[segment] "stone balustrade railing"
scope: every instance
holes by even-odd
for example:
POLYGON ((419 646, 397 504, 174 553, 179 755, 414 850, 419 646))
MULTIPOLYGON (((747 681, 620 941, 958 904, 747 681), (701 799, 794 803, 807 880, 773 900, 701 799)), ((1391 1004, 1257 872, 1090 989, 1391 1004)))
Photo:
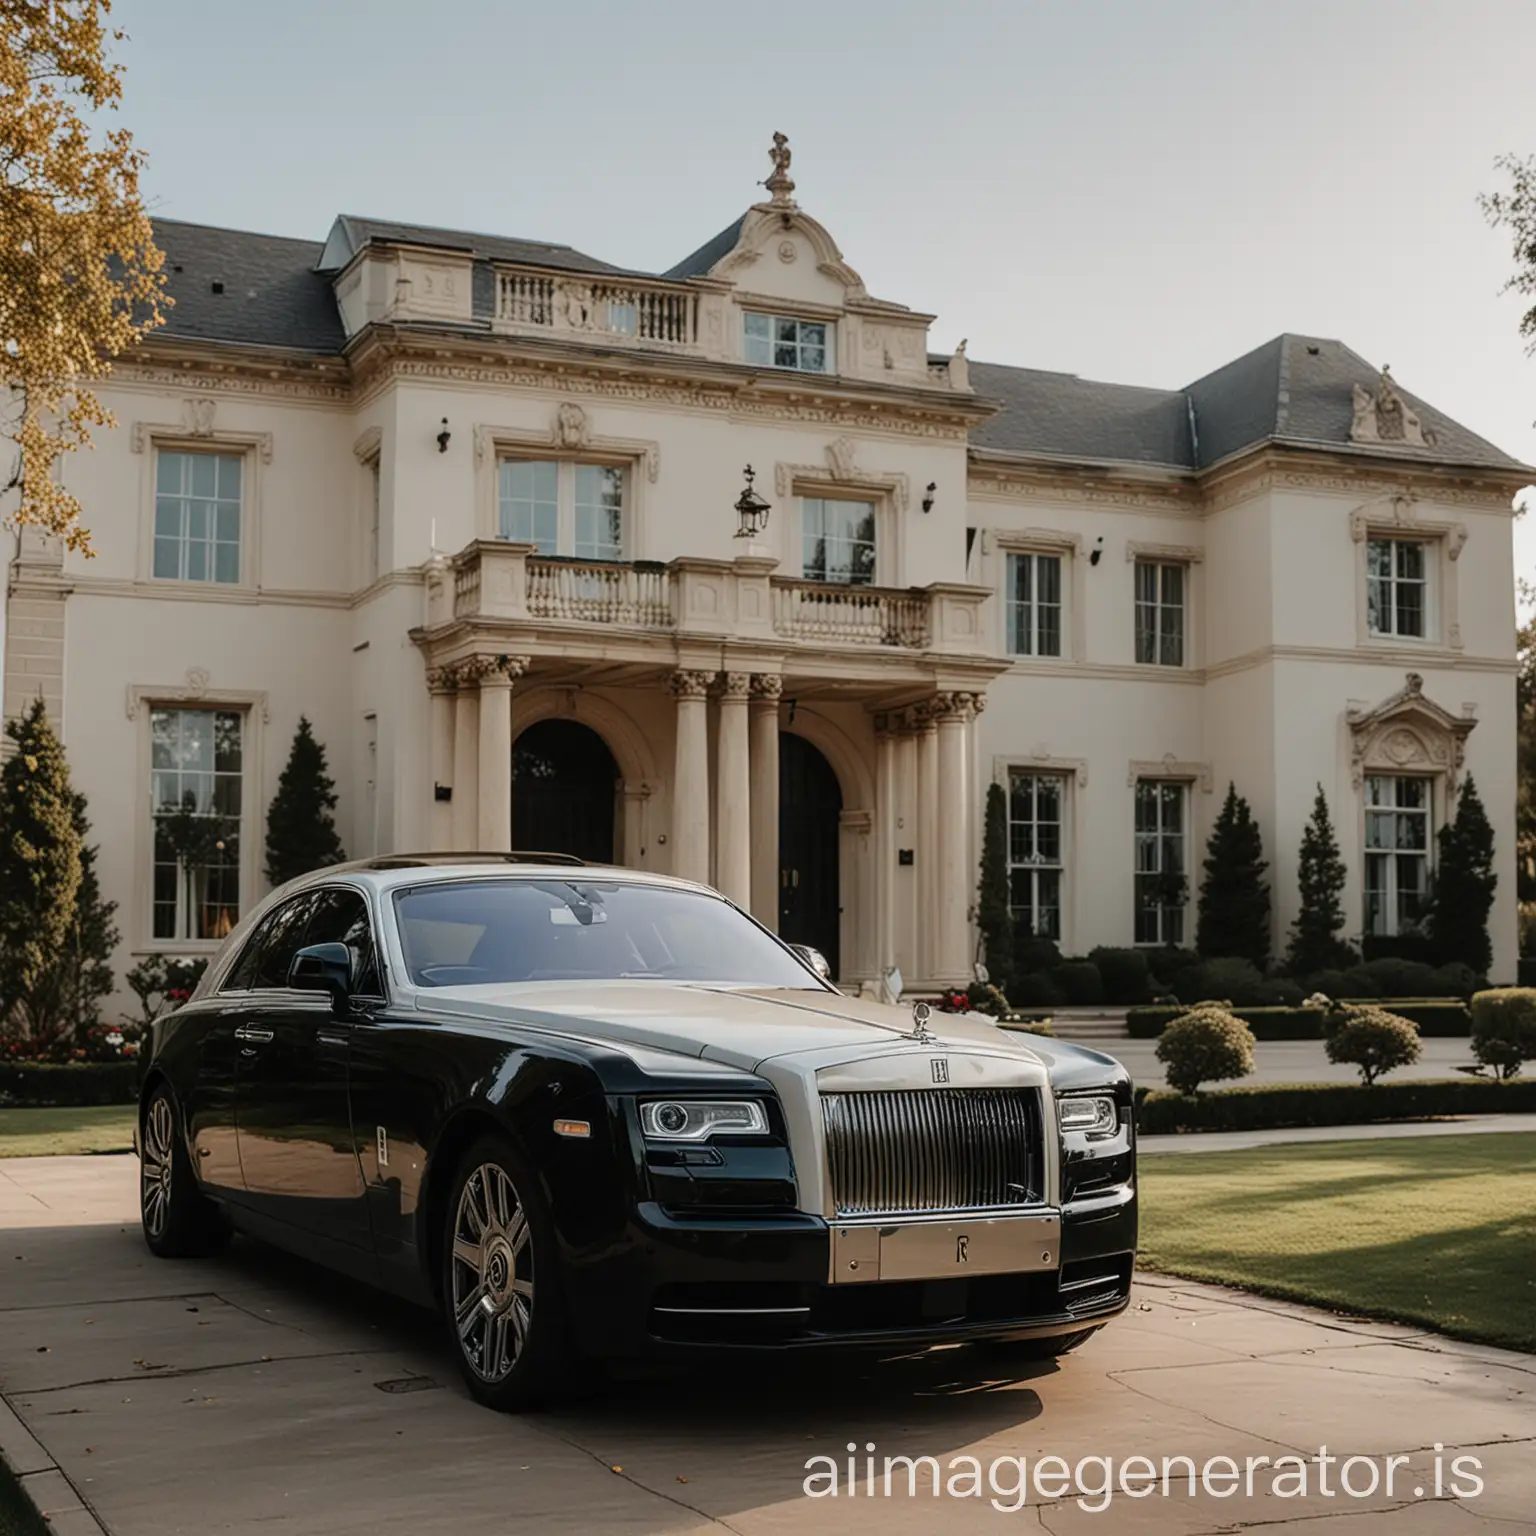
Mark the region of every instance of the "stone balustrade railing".
POLYGON ((625 279, 599 278, 580 273, 560 276, 503 268, 497 272, 496 322, 504 328, 545 330, 636 341, 670 349, 693 349, 698 337, 697 295, 689 291, 625 279))
POLYGON ((675 634, 681 638, 756 640, 772 646, 803 645, 820 649, 879 648, 910 653, 985 655, 992 650, 982 622, 982 609, 991 591, 983 587, 944 583, 908 589, 834 585, 775 575, 777 561, 753 555, 725 561, 684 558, 666 564, 589 561, 543 557, 532 544, 480 540, 428 572, 427 627, 458 621, 514 621, 564 630, 583 627, 675 634))

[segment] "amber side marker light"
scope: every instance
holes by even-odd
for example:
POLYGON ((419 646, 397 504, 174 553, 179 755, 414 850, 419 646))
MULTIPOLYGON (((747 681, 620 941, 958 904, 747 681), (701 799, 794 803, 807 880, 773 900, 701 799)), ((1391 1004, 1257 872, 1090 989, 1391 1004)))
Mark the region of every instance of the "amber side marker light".
POLYGON ((553 1123, 553 1129, 556 1135, 572 1138, 589 1138, 591 1134, 591 1127, 589 1122, 583 1120, 567 1119, 555 1119, 553 1123))

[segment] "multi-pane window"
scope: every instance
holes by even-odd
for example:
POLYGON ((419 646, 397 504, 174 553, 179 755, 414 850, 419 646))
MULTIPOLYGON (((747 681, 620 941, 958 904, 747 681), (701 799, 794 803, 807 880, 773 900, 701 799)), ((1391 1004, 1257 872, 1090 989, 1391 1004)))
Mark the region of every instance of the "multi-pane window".
POLYGON ((821 499, 803 501, 802 529, 803 572, 806 578, 835 584, 867 585, 874 583, 876 568, 876 507, 871 502, 821 499))
POLYGON ((1187 897, 1187 785, 1180 782, 1138 779, 1135 789, 1135 941, 1139 944, 1177 945, 1183 943, 1187 897))
POLYGON ((1059 556, 1039 554, 1009 554, 1007 564, 1006 625, 1008 651, 1014 655, 1056 657, 1061 655, 1062 631, 1062 561, 1059 556))
POLYGON ((745 318, 745 361, 750 365, 823 373, 835 372, 834 328, 830 324, 759 313, 746 313, 745 318))
POLYGON ((153 574, 155 578, 201 582, 234 583, 240 582, 241 508, 243 460, 239 455, 161 450, 157 455, 153 561, 153 574))
POLYGON ((1428 591, 1428 549, 1423 542, 1401 539, 1369 539, 1367 546, 1367 599, 1369 632, 1374 635, 1421 638, 1427 635, 1428 591))
POLYGON ((1010 907, 1015 918, 1027 924, 1032 935, 1058 940, 1061 936, 1061 903, 1063 868, 1063 823, 1064 781, 1060 776, 1016 770, 1009 774, 1009 861, 1010 907))
POLYGON ((562 555, 591 560, 620 560, 624 554, 625 472, 620 466, 602 464, 508 459, 499 464, 499 538, 533 544, 541 555, 562 555))
POLYGON ((1365 933, 1373 935, 1395 935, 1415 930, 1422 920, 1429 882, 1431 787, 1429 779, 1375 774, 1366 778, 1365 933))
POLYGON ((1187 567, 1179 563, 1138 560, 1135 566, 1136 599, 1135 604, 1135 654, 1137 663, 1173 666, 1184 665, 1186 610, 1187 567))
POLYGON ((153 936, 157 939, 222 939, 234 926, 240 914, 240 848, 244 721, 240 712, 209 709, 155 708, 151 714, 151 810, 153 826, 153 936))

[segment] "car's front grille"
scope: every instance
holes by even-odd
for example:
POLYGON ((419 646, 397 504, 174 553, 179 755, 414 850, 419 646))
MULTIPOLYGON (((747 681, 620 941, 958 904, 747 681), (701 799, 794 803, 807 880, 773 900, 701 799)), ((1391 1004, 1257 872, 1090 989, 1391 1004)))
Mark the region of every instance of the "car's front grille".
POLYGON ((1031 1203, 1042 1197, 1042 1147, 1039 1093, 1030 1089, 948 1089, 825 1094, 822 1098, 828 1165, 836 1213, 841 1218, 987 1209, 1031 1203))

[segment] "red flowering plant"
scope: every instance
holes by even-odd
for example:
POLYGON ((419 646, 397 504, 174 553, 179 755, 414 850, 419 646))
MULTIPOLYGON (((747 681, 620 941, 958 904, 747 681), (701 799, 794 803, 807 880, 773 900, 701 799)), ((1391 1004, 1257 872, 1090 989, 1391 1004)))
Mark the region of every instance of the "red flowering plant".
POLYGON ((951 987, 942 990, 935 1005, 940 1012, 955 1014, 962 1014, 972 1011, 967 989, 951 987))

